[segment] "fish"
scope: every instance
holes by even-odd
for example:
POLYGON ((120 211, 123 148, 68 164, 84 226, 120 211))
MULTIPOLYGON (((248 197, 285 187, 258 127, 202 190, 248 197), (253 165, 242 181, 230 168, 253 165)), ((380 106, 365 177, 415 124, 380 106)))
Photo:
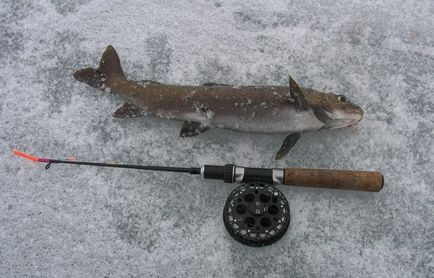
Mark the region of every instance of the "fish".
POLYGON ((165 84, 152 80, 133 81, 127 78, 122 69, 119 57, 115 49, 110 44, 104 52, 97 69, 89 67, 78 70, 72 74, 75 79, 96 88, 118 94, 126 99, 126 103, 120 106, 112 115, 116 118, 125 118, 151 116, 175 120, 183 122, 180 131, 180 137, 189 137, 196 136, 212 128, 219 128, 251 133, 268 134, 283 134, 287 135, 274 159, 282 159, 297 142, 302 132, 342 128, 351 126, 362 120, 364 111, 360 107, 354 104, 344 95, 322 92, 310 88, 300 87, 292 77, 288 75, 288 86, 238 86, 208 82, 198 86, 188 85, 165 84))

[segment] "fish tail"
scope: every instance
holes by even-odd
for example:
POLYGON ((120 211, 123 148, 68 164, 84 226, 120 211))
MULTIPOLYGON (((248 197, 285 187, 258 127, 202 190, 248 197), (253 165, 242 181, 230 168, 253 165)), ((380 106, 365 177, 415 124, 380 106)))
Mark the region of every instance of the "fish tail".
POLYGON ((100 64, 98 69, 88 68, 84 68, 77 71, 73 74, 74 78, 81 82, 83 82, 93 87, 100 88, 105 88, 106 84, 110 79, 115 78, 125 78, 124 74, 122 70, 119 57, 114 48, 110 44, 104 52, 101 59, 100 64))

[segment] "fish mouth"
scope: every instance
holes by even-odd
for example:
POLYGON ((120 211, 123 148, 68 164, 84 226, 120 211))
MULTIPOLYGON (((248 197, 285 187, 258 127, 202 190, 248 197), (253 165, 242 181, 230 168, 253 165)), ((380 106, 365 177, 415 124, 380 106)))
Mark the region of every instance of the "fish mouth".
POLYGON ((339 128, 350 127, 358 123, 361 120, 345 119, 341 119, 337 120, 333 120, 333 122, 328 124, 329 128, 330 129, 335 129, 339 128))
POLYGON ((327 123, 328 128, 330 129, 334 129, 348 127, 352 126, 356 124, 363 119, 363 111, 361 110, 354 113, 338 112, 332 113, 326 112, 327 116, 329 117, 329 121, 327 123))

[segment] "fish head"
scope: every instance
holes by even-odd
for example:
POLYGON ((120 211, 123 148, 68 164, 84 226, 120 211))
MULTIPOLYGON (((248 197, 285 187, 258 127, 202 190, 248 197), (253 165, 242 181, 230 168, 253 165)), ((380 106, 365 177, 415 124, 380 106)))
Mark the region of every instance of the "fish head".
POLYGON ((306 98, 313 109, 317 118, 325 124, 325 128, 334 129, 352 126, 362 120, 364 112, 361 107, 351 102, 347 97, 343 95, 339 95, 332 93, 325 93, 314 91, 313 90, 307 94, 306 93, 306 98))

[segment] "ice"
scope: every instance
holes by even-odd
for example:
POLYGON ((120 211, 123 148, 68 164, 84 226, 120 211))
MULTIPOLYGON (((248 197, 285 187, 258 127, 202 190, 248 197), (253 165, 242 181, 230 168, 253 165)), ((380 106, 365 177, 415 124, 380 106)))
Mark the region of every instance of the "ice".
POLYGON ((394 277, 434 277, 434 180, 433 176, 434 114, 434 4, 432 0, 410 1, 224 1, 105 1, 101 0, 49 1, 6 0, 0 3, 0 124, 1 165, 0 170, 0 276, 9 277, 394 277), (305 133, 289 155, 281 162, 273 159, 286 135, 257 135, 214 129, 192 138, 179 138, 180 122, 149 118, 115 119, 110 115, 125 101, 119 96, 92 88, 73 79, 72 74, 77 69, 97 66, 103 51, 110 43, 119 52, 124 72, 133 80, 155 79, 165 83, 192 85, 213 82, 234 85, 288 85, 288 73, 302 86, 343 94, 365 110, 364 120, 352 128, 305 133), (352 192, 279 186, 290 203, 291 221, 289 230, 279 242, 265 248, 249 248, 234 241, 225 230, 222 220, 224 201, 235 186, 181 174, 53 165, 48 169, 12 156, 12 148, 43 156, 59 158, 75 157, 84 160, 186 166, 232 163, 255 167, 300 167, 381 170, 386 178, 385 188, 379 193, 352 192))

